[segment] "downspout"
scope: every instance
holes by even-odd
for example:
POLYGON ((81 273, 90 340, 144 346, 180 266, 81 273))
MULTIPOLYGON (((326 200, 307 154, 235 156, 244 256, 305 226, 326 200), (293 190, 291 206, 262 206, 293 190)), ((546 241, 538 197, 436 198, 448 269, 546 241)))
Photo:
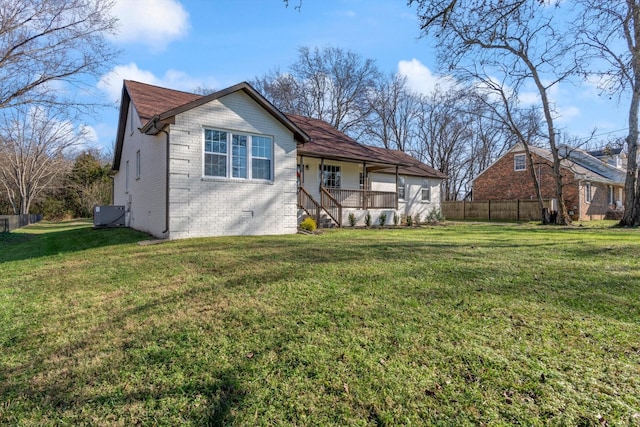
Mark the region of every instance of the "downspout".
POLYGON ((165 199, 165 229, 166 230, 162 231, 163 236, 169 232, 169 218, 170 210, 169 199, 170 191, 169 187, 170 181, 170 175, 169 171, 170 165, 170 134, 163 129, 157 127, 157 120, 154 120, 153 124, 153 128, 160 132, 165 133, 166 137, 166 158, 165 199))

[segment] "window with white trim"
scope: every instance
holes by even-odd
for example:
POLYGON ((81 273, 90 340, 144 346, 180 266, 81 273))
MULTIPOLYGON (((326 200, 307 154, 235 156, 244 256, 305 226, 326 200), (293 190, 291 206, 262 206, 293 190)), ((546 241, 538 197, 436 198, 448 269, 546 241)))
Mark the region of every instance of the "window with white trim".
POLYGON ((252 175, 253 179, 258 179, 271 180, 272 176, 271 174, 272 168, 272 142, 271 138, 259 136, 252 136, 252 175))
POLYGON ((320 165, 321 175, 321 185, 326 188, 341 188, 341 175, 340 166, 334 165, 328 165, 320 165))
POLYGON ((405 200, 406 194, 406 180, 404 176, 399 176, 398 179, 398 199, 401 200, 405 200))
POLYGON ((590 203, 592 200, 592 188, 591 183, 587 182, 585 185, 584 190, 585 188, 585 201, 586 203, 590 203))
POLYGON ((262 136, 210 129, 204 129, 204 169, 203 173, 205 177, 216 177, 240 179, 273 180, 273 141, 271 137, 262 136))
POLYGON ((430 202, 431 200, 431 190, 430 183, 428 179, 423 179, 422 183, 421 196, 421 200, 424 202, 430 202))
POLYGON ((514 155, 514 171, 524 171, 526 168, 526 159, 525 154, 516 154, 518 155, 514 155))

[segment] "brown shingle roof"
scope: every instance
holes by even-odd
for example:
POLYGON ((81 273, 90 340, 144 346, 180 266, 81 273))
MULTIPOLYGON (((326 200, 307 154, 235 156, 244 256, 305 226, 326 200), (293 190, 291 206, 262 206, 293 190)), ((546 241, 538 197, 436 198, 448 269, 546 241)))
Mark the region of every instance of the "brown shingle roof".
POLYGON ((169 89, 147 84, 129 80, 125 80, 124 84, 139 115, 143 125, 153 117, 167 111, 196 100, 203 97, 201 95, 175 90, 169 89))
MULTIPOLYGON (((399 174, 426 177, 431 177, 443 179, 447 179, 447 175, 421 162, 405 152, 398 150, 393 150, 380 147, 366 146, 370 149, 378 153, 380 157, 389 159, 402 164, 402 165, 399 169, 399 174)), ((395 171, 390 169, 380 171, 387 173, 395 173, 395 171)))
POLYGON ((133 103, 140 117, 145 132, 152 132, 155 128, 157 119, 164 120, 189 109, 239 90, 243 91, 270 112, 279 120, 293 131, 297 141, 305 143, 298 145, 298 155, 356 162, 365 162, 372 166, 378 166, 379 170, 390 173, 395 173, 395 166, 399 166, 401 174, 445 178, 443 174, 424 164, 403 152, 376 147, 368 147, 357 142, 325 121, 291 114, 283 114, 247 83, 241 83, 221 91, 205 96, 156 86, 129 80, 124 80, 123 95, 113 169, 118 170, 122 147, 128 102, 133 103))
POLYGON ((310 136, 311 140, 302 146, 298 146, 298 154, 303 156, 318 157, 337 160, 345 160, 359 162, 379 163, 394 165, 400 163, 392 159, 381 159, 377 153, 365 146, 357 142, 325 121, 291 114, 287 114, 287 117, 310 136))

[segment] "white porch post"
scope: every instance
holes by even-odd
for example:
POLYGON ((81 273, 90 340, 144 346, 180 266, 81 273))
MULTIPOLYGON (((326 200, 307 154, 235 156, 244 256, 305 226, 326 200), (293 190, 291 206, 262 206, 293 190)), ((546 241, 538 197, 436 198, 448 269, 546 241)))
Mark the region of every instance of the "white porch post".
POLYGON ((398 194, 399 176, 399 167, 400 166, 396 165, 396 171, 395 175, 396 185, 395 193, 396 191, 395 204, 395 209, 398 210, 398 194))
POLYGON ((364 182, 363 183, 362 204, 362 210, 366 210, 367 206, 367 202, 368 178, 366 164, 366 162, 363 162, 363 178, 364 182))

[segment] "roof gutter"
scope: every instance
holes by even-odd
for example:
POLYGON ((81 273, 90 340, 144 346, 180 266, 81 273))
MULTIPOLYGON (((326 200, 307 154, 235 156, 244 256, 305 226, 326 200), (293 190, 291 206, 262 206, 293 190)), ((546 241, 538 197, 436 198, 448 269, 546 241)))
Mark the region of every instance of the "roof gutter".
POLYGON ((156 134, 161 131, 163 131, 163 129, 157 127, 157 123, 160 119, 160 115, 154 115, 143 127, 139 129, 141 133, 148 134, 150 130, 155 130, 156 132, 150 134, 156 134))

